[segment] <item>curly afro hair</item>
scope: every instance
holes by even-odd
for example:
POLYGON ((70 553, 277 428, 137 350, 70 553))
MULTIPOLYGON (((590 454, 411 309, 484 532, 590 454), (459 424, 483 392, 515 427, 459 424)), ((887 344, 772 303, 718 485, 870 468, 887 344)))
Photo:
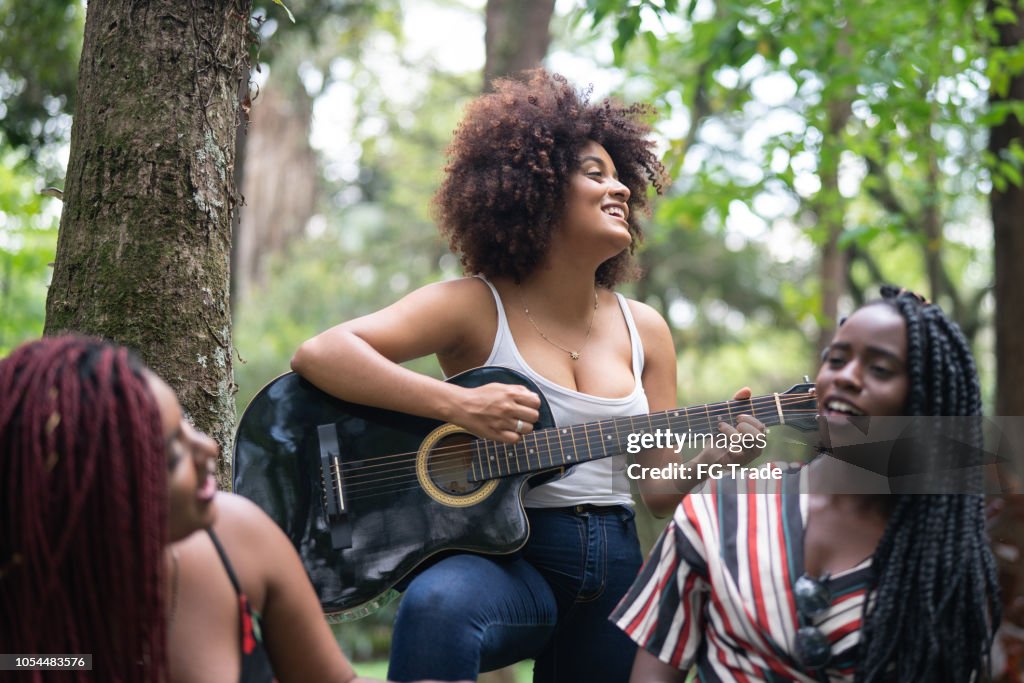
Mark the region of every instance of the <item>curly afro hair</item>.
POLYGON ((577 92, 564 77, 539 69, 527 72, 525 81, 501 79, 494 82, 495 91, 472 101, 448 148, 444 180, 434 197, 435 215, 452 250, 460 254, 466 273, 512 277, 517 283, 531 273, 547 252, 553 228, 559 220, 570 177, 579 167, 578 157, 583 147, 592 141, 604 146, 615 165, 621 182, 629 188, 629 229, 634 239, 629 249, 601 264, 595 277, 598 285, 609 287, 636 276, 632 247, 643 237, 634 217, 638 210, 647 210, 648 183, 660 194, 668 180, 665 170, 653 151, 654 143, 647 138, 651 128, 641 119, 654 113, 652 106, 637 104, 626 107, 607 99, 597 105, 589 102, 590 91, 577 92))

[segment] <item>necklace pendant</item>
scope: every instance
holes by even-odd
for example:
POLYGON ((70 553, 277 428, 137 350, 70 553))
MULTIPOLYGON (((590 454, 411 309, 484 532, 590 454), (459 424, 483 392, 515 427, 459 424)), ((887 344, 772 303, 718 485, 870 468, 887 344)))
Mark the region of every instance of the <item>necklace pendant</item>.
POLYGON ((571 358, 571 359, 575 361, 579 359, 580 356, 578 352, 572 351, 570 351, 569 354, 571 358))

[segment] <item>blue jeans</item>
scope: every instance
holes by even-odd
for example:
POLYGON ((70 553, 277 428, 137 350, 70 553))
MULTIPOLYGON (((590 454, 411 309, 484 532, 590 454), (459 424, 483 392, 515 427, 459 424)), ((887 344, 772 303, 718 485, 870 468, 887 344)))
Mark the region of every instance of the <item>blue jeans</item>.
POLYGON ((627 681, 636 650, 632 641, 608 621, 608 615, 634 580, 642 561, 631 509, 617 506, 601 512, 528 509, 532 535, 523 550, 509 557, 489 557, 464 554, 452 555, 423 571, 410 583, 399 606, 394 629, 388 679, 398 681, 427 680, 475 680, 479 672, 493 670, 524 659, 535 658, 534 683, 618 683, 627 681))

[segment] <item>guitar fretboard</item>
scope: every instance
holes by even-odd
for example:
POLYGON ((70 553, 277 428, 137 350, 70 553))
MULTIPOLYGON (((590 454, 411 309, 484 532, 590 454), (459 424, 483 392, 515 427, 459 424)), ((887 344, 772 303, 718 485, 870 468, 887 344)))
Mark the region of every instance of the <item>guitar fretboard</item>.
POLYGON ((563 467, 626 453, 630 435, 661 434, 667 439, 666 431, 676 435, 716 434, 721 421, 733 423, 740 414, 750 414, 767 426, 785 424, 788 413, 795 409, 806 416, 808 403, 813 401, 813 393, 759 396, 745 400, 734 400, 686 408, 677 408, 650 414, 619 417, 571 426, 546 428, 527 434, 515 444, 484 440, 474 441, 470 480, 476 481, 563 467))

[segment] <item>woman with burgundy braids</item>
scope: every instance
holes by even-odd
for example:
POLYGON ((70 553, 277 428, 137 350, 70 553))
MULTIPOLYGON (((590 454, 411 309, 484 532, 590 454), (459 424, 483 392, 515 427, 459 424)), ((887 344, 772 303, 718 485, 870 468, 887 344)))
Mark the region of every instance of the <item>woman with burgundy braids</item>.
POLYGON ((288 539, 264 513, 246 499, 216 491, 213 472, 218 450, 214 441, 187 423, 172 389, 123 348, 94 339, 66 336, 25 343, 0 364, 0 651, 36 655, 92 654, 92 671, 34 671, 15 674, 18 681, 68 680, 125 682, 334 681, 359 681, 333 638, 300 561, 288 539))

